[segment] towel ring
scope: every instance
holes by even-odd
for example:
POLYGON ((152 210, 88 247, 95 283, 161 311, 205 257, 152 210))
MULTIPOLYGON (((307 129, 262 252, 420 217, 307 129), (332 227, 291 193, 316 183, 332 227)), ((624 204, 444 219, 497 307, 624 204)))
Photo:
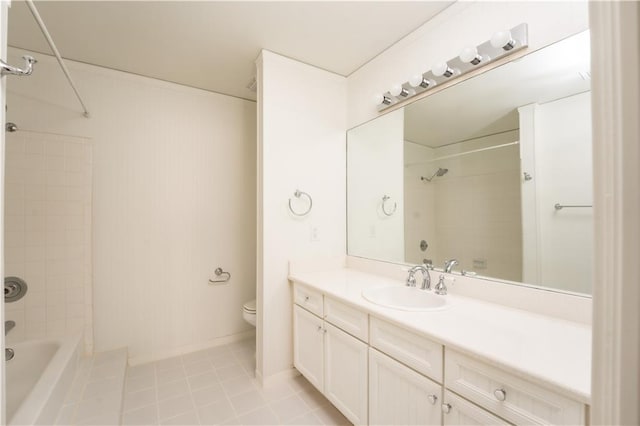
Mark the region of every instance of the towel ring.
POLYGON ((299 213, 294 210, 292 206, 292 201, 290 197, 289 200, 289 211, 296 216, 305 216, 311 211, 313 203, 311 196, 307 193, 296 189, 295 193, 294 191, 294 196, 297 198, 301 198, 301 196, 303 196, 307 197, 309 201, 309 205, 307 209, 303 212, 299 213))
POLYGON ((224 276, 223 278, 219 278, 214 280, 210 279, 209 278, 209 283, 212 284, 223 283, 227 282, 231 279, 231 275, 230 273, 223 270, 223 269, 219 267, 217 268, 216 268, 214 272, 216 276, 216 277, 220 277, 224 276))
POLYGON ((387 195, 384 195, 382 198, 382 205, 381 205, 383 213, 387 216, 392 216, 395 212, 397 208, 397 204, 395 201, 393 205, 393 209, 391 212, 387 212, 386 207, 386 202, 392 198, 387 195))

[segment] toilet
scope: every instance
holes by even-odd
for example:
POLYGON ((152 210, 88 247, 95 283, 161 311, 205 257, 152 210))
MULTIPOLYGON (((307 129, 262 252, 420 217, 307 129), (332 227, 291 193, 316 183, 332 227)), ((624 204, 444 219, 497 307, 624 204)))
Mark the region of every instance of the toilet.
POLYGON ((250 324, 255 327, 256 325, 256 300, 252 300, 245 303, 244 302, 243 309, 243 319, 250 324))

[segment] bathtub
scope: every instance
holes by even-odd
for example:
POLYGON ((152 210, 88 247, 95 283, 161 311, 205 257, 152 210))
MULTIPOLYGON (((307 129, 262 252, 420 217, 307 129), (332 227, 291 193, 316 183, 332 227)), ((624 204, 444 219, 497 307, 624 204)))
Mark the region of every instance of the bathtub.
POLYGON ((6 417, 8 425, 54 424, 59 410, 63 403, 67 392, 74 378, 81 346, 81 335, 66 338, 34 340, 21 342, 7 346, 15 350, 15 357, 6 363, 6 417))

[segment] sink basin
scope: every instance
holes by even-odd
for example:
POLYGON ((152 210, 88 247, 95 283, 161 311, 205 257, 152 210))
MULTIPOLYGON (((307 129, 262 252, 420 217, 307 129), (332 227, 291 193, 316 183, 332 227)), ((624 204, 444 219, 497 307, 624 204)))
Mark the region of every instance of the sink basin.
POLYGON ((398 286, 386 286, 384 287, 375 287, 366 289, 362 291, 362 295, 366 300, 379 305, 395 309, 409 311, 431 311, 444 309, 449 306, 445 296, 440 296, 435 294, 431 291, 422 290, 416 287, 398 286))

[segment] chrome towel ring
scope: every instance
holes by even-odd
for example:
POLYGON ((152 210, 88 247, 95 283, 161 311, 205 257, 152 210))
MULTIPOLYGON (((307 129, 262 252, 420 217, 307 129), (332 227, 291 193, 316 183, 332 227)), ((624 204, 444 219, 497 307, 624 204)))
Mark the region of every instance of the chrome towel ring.
POLYGON ((210 279, 209 278, 209 283, 212 284, 223 283, 227 282, 231 279, 231 275, 230 273, 223 270, 223 269, 219 267, 217 268, 216 268, 214 272, 216 276, 216 277, 220 277, 224 276, 223 278, 219 278, 214 280, 210 279))
POLYGON ((311 211, 313 203, 311 196, 307 193, 296 189, 295 193, 294 191, 294 196, 299 199, 300 198, 304 195, 307 199, 308 197, 309 204, 308 208, 303 212, 300 213, 295 211, 293 207, 292 206, 292 200, 293 199, 289 198, 289 211, 296 216, 305 216, 311 211))
POLYGON ((392 216, 395 212, 397 208, 397 203, 393 201, 393 208, 390 213, 387 211, 386 206, 386 202, 390 200, 391 198, 390 196, 386 195, 385 194, 382 198, 382 205, 381 205, 383 213, 387 216, 392 216))

